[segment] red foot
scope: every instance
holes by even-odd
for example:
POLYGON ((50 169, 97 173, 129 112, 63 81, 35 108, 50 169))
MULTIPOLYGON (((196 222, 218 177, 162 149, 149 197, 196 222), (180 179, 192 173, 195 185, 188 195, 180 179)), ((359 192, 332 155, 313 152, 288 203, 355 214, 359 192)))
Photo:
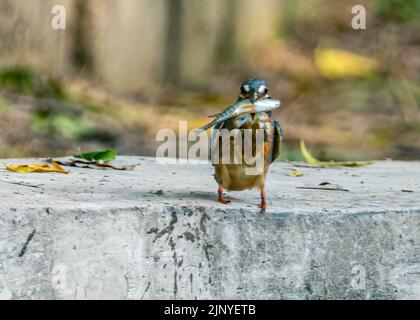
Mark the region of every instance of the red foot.
POLYGON ((222 197, 219 197, 218 202, 219 202, 223 204, 229 204, 232 202, 229 200, 227 200, 222 197))
POLYGON ((218 202, 222 203, 223 204, 229 204, 232 202, 229 200, 224 199, 223 194, 223 190, 221 186, 219 184, 218 193, 218 202))
POLYGON ((261 212, 264 213, 266 209, 266 194, 264 186, 261 190, 261 202, 260 204, 261 212))

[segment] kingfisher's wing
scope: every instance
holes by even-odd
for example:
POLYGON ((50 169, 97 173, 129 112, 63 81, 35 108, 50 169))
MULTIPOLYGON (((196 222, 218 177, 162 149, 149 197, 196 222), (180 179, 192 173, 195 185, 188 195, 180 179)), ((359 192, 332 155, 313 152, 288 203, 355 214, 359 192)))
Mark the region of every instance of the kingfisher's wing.
POLYGON ((283 140, 284 132, 284 131, 279 122, 275 120, 273 120, 274 126, 275 131, 274 129, 273 150, 272 161, 273 161, 279 156, 280 152, 280 147, 283 140))

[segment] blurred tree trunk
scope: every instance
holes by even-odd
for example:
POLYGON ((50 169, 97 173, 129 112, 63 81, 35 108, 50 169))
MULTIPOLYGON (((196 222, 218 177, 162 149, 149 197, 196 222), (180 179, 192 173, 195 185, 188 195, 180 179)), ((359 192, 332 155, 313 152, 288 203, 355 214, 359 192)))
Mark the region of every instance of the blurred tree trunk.
POLYGON ((172 85, 176 85, 180 83, 182 75, 181 76, 182 68, 182 41, 183 43, 182 31, 183 0, 167 0, 166 5, 166 19, 167 23, 166 32, 166 37, 164 63, 163 74, 164 72, 164 82, 172 85))
POLYGON ((298 9, 299 5, 299 0, 295 0, 293 1, 282 1, 281 4, 282 12, 281 16, 280 31, 279 33, 281 37, 288 39, 293 38, 296 34, 295 26, 298 9))
MULTIPOLYGON (((222 19, 219 28, 216 42, 214 63, 216 68, 225 68, 230 65, 235 61, 236 53, 236 27, 237 21, 238 0, 228 0, 223 2, 223 7, 221 11, 222 19)), ((246 41, 246 34, 244 34, 244 41, 246 41)))
POLYGON ((76 0, 74 10, 75 14, 74 27, 72 36, 71 61, 75 69, 83 73, 91 74, 94 70, 94 63, 92 51, 92 43, 90 37, 90 31, 92 27, 91 22, 91 14, 89 10, 89 1, 83 0, 76 0))

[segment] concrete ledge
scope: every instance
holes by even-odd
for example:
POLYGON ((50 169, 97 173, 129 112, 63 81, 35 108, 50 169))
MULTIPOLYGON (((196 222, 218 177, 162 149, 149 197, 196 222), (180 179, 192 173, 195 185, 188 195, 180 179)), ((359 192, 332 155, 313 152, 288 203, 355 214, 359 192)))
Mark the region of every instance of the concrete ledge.
MULTIPOLYGON (((316 169, 312 168, 298 168, 304 173, 304 177, 288 177, 293 165, 283 163, 273 165, 268 180, 268 211, 262 216, 257 206, 259 201, 257 190, 227 194, 233 205, 224 206, 216 202, 215 186, 211 165, 158 165, 153 158, 120 157, 118 163, 140 164, 133 172, 71 168, 71 174, 20 174, 0 170, 0 299, 205 299, 209 298, 230 299, 338 299, 420 299, 420 162, 380 161, 369 167, 316 169), (348 192, 295 188, 305 186, 316 186, 325 181, 343 186, 348 192)), ((39 158, 19 160, 0 160, 0 164, 39 162, 39 158)))

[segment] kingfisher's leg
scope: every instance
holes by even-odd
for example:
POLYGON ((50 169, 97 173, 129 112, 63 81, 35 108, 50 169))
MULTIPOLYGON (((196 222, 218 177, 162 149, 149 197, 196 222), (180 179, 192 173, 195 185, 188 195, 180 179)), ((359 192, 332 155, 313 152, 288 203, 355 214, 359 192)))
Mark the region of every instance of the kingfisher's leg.
POLYGON ((224 199, 223 194, 223 190, 221 185, 219 185, 218 190, 218 201, 223 204, 229 204, 232 202, 229 200, 224 199))
POLYGON ((263 185, 261 188, 261 202, 260 206, 262 210, 262 211, 266 209, 266 193, 265 188, 263 185))

